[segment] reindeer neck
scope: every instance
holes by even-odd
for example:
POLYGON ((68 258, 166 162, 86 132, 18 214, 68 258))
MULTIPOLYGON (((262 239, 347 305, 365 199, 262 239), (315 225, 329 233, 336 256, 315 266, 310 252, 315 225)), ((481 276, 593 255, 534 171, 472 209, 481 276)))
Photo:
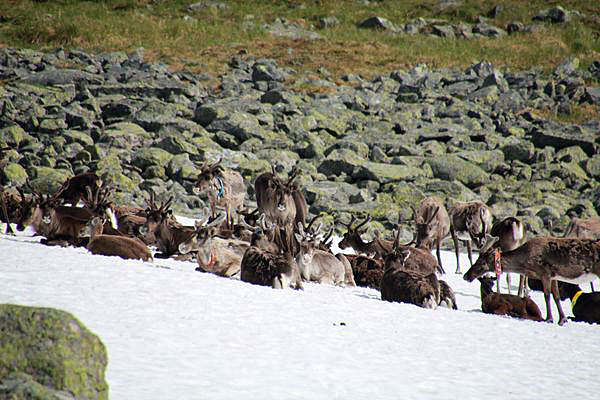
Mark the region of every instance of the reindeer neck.
POLYGON ((480 293, 481 299, 482 300, 485 298, 489 295, 493 293, 493 291, 491 287, 487 287, 484 283, 481 283, 480 289, 480 293))

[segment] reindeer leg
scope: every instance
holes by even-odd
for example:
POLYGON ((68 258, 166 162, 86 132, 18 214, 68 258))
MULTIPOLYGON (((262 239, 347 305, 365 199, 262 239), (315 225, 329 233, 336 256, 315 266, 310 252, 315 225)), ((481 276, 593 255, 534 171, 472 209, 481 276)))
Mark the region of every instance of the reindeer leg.
POLYGON ((552 323, 553 321, 550 300, 550 294, 551 290, 552 282, 549 277, 541 277, 541 280, 543 285, 544 295, 546 306, 547 315, 545 320, 548 322, 552 323))
POLYGON ((470 262, 470 265, 473 266, 472 255, 472 248, 471 241, 469 240, 466 241, 468 257, 470 262))
POLYGON ((510 272, 507 272, 506 275, 506 279, 508 287, 508 294, 511 294, 511 287, 510 289, 511 283, 511 276, 510 272))
POLYGON ((554 301, 558 309, 559 315, 559 320, 558 324, 563 325, 568 321, 562 309, 561 303, 560 301, 560 297, 557 280, 553 280, 551 288, 554 301))
POLYGON ((445 275, 445 271, 442 266, 441 256, 440 241, 438 240, 436 244, 437 244, 436 249, 436 253, 438 261, 440 273, 445 275))
POLYGON ((6 202, 4 197, 2 194, 4 193, 0 193, 0 199, 3 216, 5 220, 7 225, 6 224, 5 234, 10 234, 14 236, 15 234, 10 224, 6 202))
POLYGON ((451 235, 454 243, 456 258, 457 263, 457 267, 455 272, 456 274, 460 274, 459 252, 459 247, 457 234, 452 226, 450 228, 451 235))

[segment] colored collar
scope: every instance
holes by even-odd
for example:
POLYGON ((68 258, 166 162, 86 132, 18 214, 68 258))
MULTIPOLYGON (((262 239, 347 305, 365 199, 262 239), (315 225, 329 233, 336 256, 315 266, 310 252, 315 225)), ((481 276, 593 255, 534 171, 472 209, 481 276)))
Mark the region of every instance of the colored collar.
POLYGON ((494 256, 494 265, 495 271, 497 275, 500 275, 502 271, 501 260, 501 254, 500 249, 496 249, 494 256))
POLYGON ((224 185, 222 180, 218 177, 214 178, 217 180, 218 185, 217 198, 219 198, 223 197, 224 193, 224 185))
POLYGON ((580 295, 584 293, 584 292, 580 290, 573 296, 572 301, 572 310, 575 306, 576 302, 580 296, 580 295))

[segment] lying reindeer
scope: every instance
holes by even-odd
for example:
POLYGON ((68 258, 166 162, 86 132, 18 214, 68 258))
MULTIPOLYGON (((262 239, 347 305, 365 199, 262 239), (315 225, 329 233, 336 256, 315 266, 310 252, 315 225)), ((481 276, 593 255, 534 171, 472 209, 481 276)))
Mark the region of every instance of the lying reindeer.
POLYGON ((302 278, 306 281, 310 281, 332 285, 349 286, 356 286, 353 277, 352 270, 349 263, 346 264, 331 253, 319 249, 319 241, 304 235, 304 230, 300 227, 300 234, 296 234, 296 238, 299 244, 299 250, 295 258, 301 273, 302 278))
POLYGON ((477 279, 481 282, 480 294, 481 292, 482 311, 487 314, 506 315, 513 317, 538 321, 542 321, 540 309, 534 301, 528 297, 523 298, 515 295, 507 294, 493 293, 493 288, 496 277, 480 277, 477 279))
POLYGON ((393 247, 393 241, 381 239, 377 237, 370 242, 364 242, 360 236, 367 230, 359 230, 371 220, 371 216, 368 217, 353 228, 352 225, 355 220, 354 214, 349 224, 345 225, 347 230, 338 245, 341 249, 352 248, 359 254, 365 254, 370 257, 383 258, 386 254, 390 253, 393 247))
POLYGON ((5 234, 16 235, 10 224, 18 224, 24 211, 29 205, 28 200, 21 189, 17 188, 18 194, 7 190, 3 187, 0 187, 0 222, 6 223, 5 234))
POLYGON ((62 201, 66 204, 70 204, 75 207, 79 202, 79 201, 88 196, 87 191, 90 190, 93 196, 96 196, 97 191, 103 186, 102 180, 94 173, 88 172, 77 175, 66 180, 58 191, 54 196, 57 201, 62 201))
POLYGON ((85 247, 93 254, 108 256, 117 256, 126 259, 140 259, 144 261, 153 261, 152 255, 150 250, 140 239, 123 236, 102 234, 103 228, 105 222, 103 218, 95 217, 86 224, 82 234, 91 238, 85 247))

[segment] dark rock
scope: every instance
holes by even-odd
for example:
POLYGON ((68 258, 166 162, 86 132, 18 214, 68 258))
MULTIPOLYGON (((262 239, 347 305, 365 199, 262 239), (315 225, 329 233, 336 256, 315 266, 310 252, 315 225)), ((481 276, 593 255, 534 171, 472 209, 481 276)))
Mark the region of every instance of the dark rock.
POLYGON ((373 28, 392 31, 393 32, 397 32, 398 30, 393 23, 388 20, 388 19, 376 16, 373 16, 359 23, 358 27, 367 28, 373 28))

